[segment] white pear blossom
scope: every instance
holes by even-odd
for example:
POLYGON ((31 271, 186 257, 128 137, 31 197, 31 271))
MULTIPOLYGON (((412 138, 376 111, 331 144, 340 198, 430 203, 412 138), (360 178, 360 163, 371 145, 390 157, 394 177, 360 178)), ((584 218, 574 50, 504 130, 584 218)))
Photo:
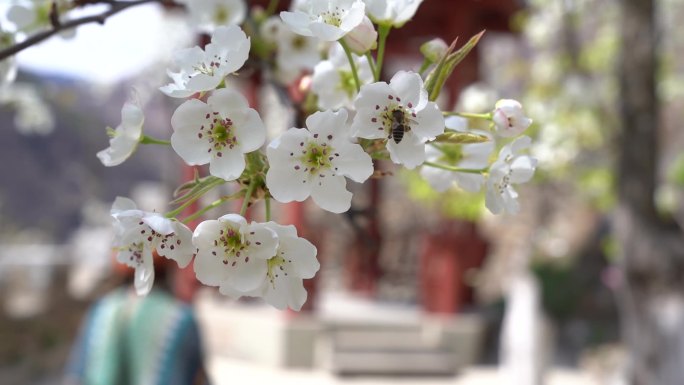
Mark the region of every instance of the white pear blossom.
POLYGON ((377 42, 378 34, 370 19, 366 16, 364 16, 363 21, 357 26, 344 36, 343 40, 353 52, 359 55, 364 55, 364 54, 377 46, 377 42))
POLYGON ((298 5, 299 8, 304 10, 295 10, 292 12, 281 12, 280 15, 282 19, 289 28, 296 33, 305 36, 314 36, 324 41, 335 41, 341 38, 362 22, 365 14, 365 5, 362 0, 309 0, 298 5))
POLYGON ((25 135, 48 135, 54 130, 55 122, 54 115, 50 107, 43 98, 35 84, 23 83, 12 83, 0 87, 0 104, 9 106, 15 111, 14 123, 16 128, 19 133, 25 135))
POLYGON ((317 38, 304 36, 293 33, 288 28, 281 28, 276 38, 276 61, 278 68, 298 75, 303 71, 309 71, 313 69, 316 64, 320 62, 321 56, 320 42, 317 38))
POLYGON ((188 97, 198 92, 213 90, 221 83, 226 76, 240 69, 248 58, 250 47, 250 40, 238 26, 217 27, 212 36, 211 43, 206 46, 204 51, 198 46, 174 52, 174 64, 180 68, 178 72, 167 72, 174 82, 160 88, 167 96, 183 98, 188 97))
POLYGON ((517 200, 518 194, 513 187, 512 184, 524 183, 530 180, 534 173, 538 159, 525 155, 520 155, 519 153, 529 147, 531 143, 531 139, 526 136, 522 136, 511 143, 503 147, 500 152, 497 161, 490 167, 488 179, 486 183, 487 187, 486 192, 486 207, 494 214, 498 214, 504 211, 513 214, 519 212, 519 204, 517 200))
POLYGON ((352 125, 352 136, 370 139, 388 139, 386 145, 392 161, 412 169, 423 163, 426 158, 425 143, 444 132, 444 119, 440 110, 434 102, 430 102, 422 80, 418 74, 411 72, 400 71, 391 79, 390 83, 378 82, 363 86, 354 104, 357 112, 352 125))
POLYGON ((306 123, 308 129, 292 128, 270 143, 267 149, 267 154, 270 166, 266 176, 266 182, 272 196, 280 202, 302 201, 311 196, 316 204, 323 209, 336 213, 346 212, 350 207, 352 195, 346 188, 345 176, 360 183, 368 179, 373 172, 373 165, 370 156, 364 152, 361 146, 350 142, 348 136, 347 113, 344 109, 337 112, 328 110, 315 113, 307 118, 306 123))
POLYGON ((272 222, 266 222, 264 226, 274 231, 278 237, 278 247, 274 256, 267 260, 267 269, 265 279, 261 286, 254 290, 247 292, 240 292, 227 287, 222 287, 219 292, 234 298, 242 296, 263 297, 266 302, 281 310, 289 308, 298 312, 307 299, 307 293, 303 285, 303 279, 312 279, 321 266, 316 258, 317 249, 308 240, 298 237, 296 228, 291 225, 285 226, 272 222))
POLYGON ((483 113, 491 111, 491 107, 496 101, 498 97, 495 90, 485 83, 480 82, 471 84, 464 88, 459 95, 456 110, 469 112, 470 113, 483 113))
POLYGON ((208 220, 199 224, 193 235, 193 243, 198 250, 194 264, 194 269, 198 280, 206 285, 219 287, 222 292, 234 291, 243 292, 254 290, 261 286, 266 279, 269 268, 268 260, 276 255, 278 244, 278 236, 274 231, 262 224, 253 222, 249 225, 243 216, 235 214, 227 214, 215 220, 208 220))
MULTIPOLYGON (((353 101, 357 93, 355 84, 351 70, 350 64, 343 50, 339 44, 335 44, 330 48, 328 60, 322 61, 314 68, 312 80, 311 90, 318 98, 318 104, 321 109, 338 109, 344 107, 351 107, 353 101)), ((373 81, 373 73, 366 57, 353 56, 360 82, 364 85, 373 81)))
POLYGON ((108 128, 108 133, 111 137, 109 147, 97 153, 97 156, 103 164, 108 167, 116 166, 122 163, 134 153, 143 135, 143 129, 144 115, 140 106, 134 101, 129 101, 124 104, 121 113, 121 124, 115 129, 108 128))
POLYGON ((497 134, 503 137, 511 137, 519 135, 527 129, 532 124, 532 119, 526 117, 522 109, 522 105, 518 101, 510 99, 502 99, 496 102, 494 111, 492 113, 492 117, 497 134))
MULTIPOLYGON (((61 22, 63 23, 69 20, 68 12, 73 6, 69 0, 32 0, 30 1, 23 1, 15 2, 7 11, 6 17, 14 26, 16 31, 29 35, 42 29, 45 29, 51 26, 50 14, 53 3, 56 3, 61 22)), ((59 32, 60 36, 67 39, 75 36, 76 32, 76 28, 71 28, 59 32)))
POLYGON ((304 36, 292 32, 282 21, 279 16, 272 16, 262 23, 260 31, 262 36, 266 42, 272 45, 276 53, 276 76, 277 80, 284 84, 289 84, 298 79, 303 72, 311 71, 314 67, 321 59, 321 43, 317 38, 304 36))
POLYGON ((413 17, 423 0, 364 0, 366 4, 366 10, 370 17, 378 24, 392 25, 396 27, 400 27, 413 17))
MULTIPOLYGON (((445 120, 446 127, 459 132, 479 134, 489 137, 490 141, 479 143, 474 143, 458 145, 452 145, 437 143, 427 146, 427 160, 431 162, 464 169, 478 170, 488 167, 490 154, 493 152, 495 145, 489 133, 477 130, 468 130, 468 122, 466 118, 455 116, 451 116, 445 120)), ((480 190, 484 182, 484 176, 479 173, 456 172, 437 168, 423 166, 420 173, 436 191, 444 192, 454 184, 469 192, 475 193, 480 190)))
POLYGON ((237 179, 245 169, 245 164, 244 154, 257 150, 265 143, 266 129, 257 111, 250 108, 246 99, 236 91, 228 89, 220 89, 213 92, 206 103, 196 99, 190 99, 177 108, 171 119, 171 124, 174 131, 171 137, 171 144, 174 150, 190 165, 199 165, 210 163, 209 171, 213 175, 229 181, 237 179))
POLYGON ((244 21, 247 12, 247 8, 244 0, 182 0, 181 2, 185 5, 191 24, 201 29, 211 31, 220 26, 239 25, 244 21))
POLYGON ((158 213, 151 213, 138 210, 134 202, 127 198, 117 197, 111 209, 111 214, 115 220, 115 232, 114 247, 118 251, 116 260, 135 269, 135 288, 138 295, 146 295, 150 290, 154 280, 154 273, 152 252, 156 251, 159 255, 176 261, 181 268, 189 264, 194 254, 195 249, 192 243, 192 232, 182 223, 169 219, 158 213))

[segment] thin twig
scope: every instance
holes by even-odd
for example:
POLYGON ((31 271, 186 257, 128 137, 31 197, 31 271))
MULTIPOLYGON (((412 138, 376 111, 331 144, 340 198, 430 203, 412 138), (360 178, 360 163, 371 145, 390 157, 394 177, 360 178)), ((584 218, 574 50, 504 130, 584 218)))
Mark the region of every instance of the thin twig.
POLYGON ((60 32, 77 27, 84 24, 95 23, 104 24, 106 19, 128 8, 149 3, 159 3, 165 5, 177 5, 173 0, 147 0, 125 1, 100 1, 99 2, 112 5, 110 9, 98 15, 93 15, 71 20, 61 23, 52 21, 52 29, 43 31, 29 37, 21 42, 4 49, 0 51, 0 61, 1 61, 23 50, 39 43, 60 32))

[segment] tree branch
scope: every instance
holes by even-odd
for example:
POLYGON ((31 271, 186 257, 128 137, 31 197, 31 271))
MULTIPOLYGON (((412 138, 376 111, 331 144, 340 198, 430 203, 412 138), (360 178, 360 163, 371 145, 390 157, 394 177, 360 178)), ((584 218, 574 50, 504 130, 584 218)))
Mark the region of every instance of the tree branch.
MULTIPOLYGON (((29 37, 21 42, 6 48, 0 51, 0 61, 1 61, 23 50, 39 43, 60 32, 77 27, 84 24, 95 23, 104 24, 106 19, 128 8, 149 3, 158 3, 164 5, 178 5, 172 0, 142 0, 128 1, 106 0, 91 0, 82 3, 86 4, 103 3, 111 5, 110 9, 98 15, 93 15, 75 19, 63 23, 52 21, 52 29, 37 33, 29 37)), ((51 20, 53 16, 56 11, 51 11, 51 20)))

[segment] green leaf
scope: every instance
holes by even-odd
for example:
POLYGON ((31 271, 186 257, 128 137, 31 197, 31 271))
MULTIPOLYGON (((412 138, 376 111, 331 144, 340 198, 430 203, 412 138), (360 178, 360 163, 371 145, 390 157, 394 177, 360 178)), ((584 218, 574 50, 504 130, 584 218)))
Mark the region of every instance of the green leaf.
POLYGON ((186 183, 178 187, 174 193, 175 200, 169 203, 173 205, 181 204, 189 200, 192 200, 205 193, 207 188, 216 184, 223 179, 213 176, 209 176, 202 178, 198 178, 196 173, 194 180, 186 183))
POLYGON ((444 143, 457 144, 464 144, 483 143, 491 140, 486 136, 472 133, 452 132, 445 132, 445 133, 437 137, 436 142, 444 143))
POLYGON ((484 30, 469 39, 467 43, 461 47, 457 52, 452 52, 455 46, 456 40, 453 41, 446 54, 432 72, 428 76, 426 80, 426 89, 429 95, 429 101, 435 101, 439 95, 445 83, 452 73, 455 68, 470 52, 478 43, 485 32, 484 30))
MULTIPOLYGON (((446 53, 432 70, 427 76, 425 82, 425 87, 428 95, 432 95, 437 83, 439 75, 443 70, 446 64, 448 57, 453 51, 458 38, 457 37, 451 44, 448 48, 446 53)), ((431 97, 430 100, 434 100, 431 97)))

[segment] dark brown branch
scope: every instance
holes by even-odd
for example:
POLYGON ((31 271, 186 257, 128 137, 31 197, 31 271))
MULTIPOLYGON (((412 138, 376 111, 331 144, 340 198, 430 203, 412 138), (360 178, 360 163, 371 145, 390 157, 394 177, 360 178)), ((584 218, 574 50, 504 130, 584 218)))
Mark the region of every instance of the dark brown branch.
MULTIPOLYGON (((37 33, 18 43, 0 51, 0 61, 1 61, 23 50, 39 43, 60 32, 74 28, 84 24, 95 23, 104 24, 106 19, 128 8, 149 3, 158 3, 164 5, 176 5, 174 1, 170 0, 147 0, 125 1, 108 0, 104 1, 100 0, 86 2, 89 4, 98 3, 105 3, 111 5, 110 9, 100 14, 80 18, 67 21, 63 23, 51 21, 53 25, 52 29, 37 33)), ((57 11, 55 11, 51 13, 51 17, 57 11)))

